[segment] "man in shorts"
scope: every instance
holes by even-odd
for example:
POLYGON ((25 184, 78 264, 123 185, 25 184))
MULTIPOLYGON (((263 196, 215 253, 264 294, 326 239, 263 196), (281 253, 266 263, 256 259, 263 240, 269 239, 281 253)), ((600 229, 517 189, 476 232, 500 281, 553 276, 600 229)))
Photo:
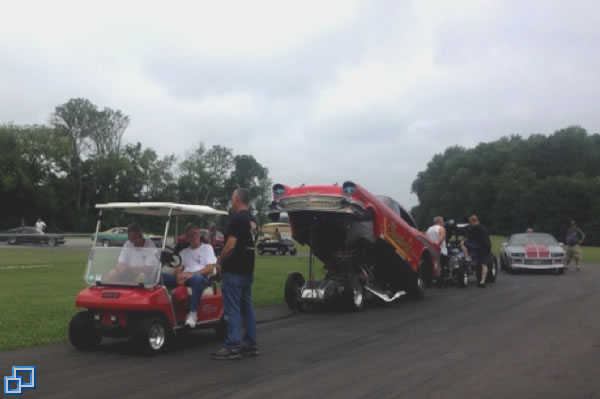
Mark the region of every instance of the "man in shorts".
POLYGON ((487 264, 489 263, 491 252, 491 243, 488 232, 484 225, 480 223, 478 217, 475 215, 471 215, 469 219, 470 228, 465 239, 461 244, 465 257, 470 258, 478 265, 481 267, 481 279, 478 284, 478 287, 484 288, 488 270, 487 264))

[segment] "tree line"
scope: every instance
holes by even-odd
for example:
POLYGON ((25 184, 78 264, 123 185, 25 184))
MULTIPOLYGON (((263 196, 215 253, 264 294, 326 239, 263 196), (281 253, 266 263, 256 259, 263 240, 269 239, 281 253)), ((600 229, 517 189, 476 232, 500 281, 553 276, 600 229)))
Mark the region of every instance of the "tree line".
POLYGON ((528 226, 537 231, 552 233, 559 241, 564 242, 569 221, 574 219, 586 234, 586 245, 600 245, 600 145, 600 135, 587 133, 584 128, 573 126, 555 132, 549 136, 534 134, 526 138, 515 135, 468 149, 457 146, 446 149, 443 154, 436 154, 428 164, 426 169, 418 174, 412 185, 412 190, 418 197, 419 203, 411 212, 421 227, 428 226, 434 216, 438 215, 465 223, 469 215, 476 214, 492 233, 506 235, 524 231, 528 226))
POLYGON ((0 125, 0 196, 2 203, 0 210, 0 229, 16 227, 24 221, 26 225, 33 225, 38 216, 47 223, 49 231, 89 231, 93 229, 97 218, 96 203, 116 201, 168 201, 207 205, 222 209, 226 208, 232 191, 237 187, 249 188, 253 200, 252 205, 261 221, 266 220, 262 212, 271 198, 268 170, 251 155, 243 154, 235 155, 230 148, 217 145, 207 148, 201 143, 180 159, 174 154, 159 156, 155 150, 140 143, 124 143, 124 135, 130 121, 129 117, 120 111, 105 107, 101 109, 87 99, 76 98, 58 106, 51 114, 47 125, 17 125, 10 123, 0 125))

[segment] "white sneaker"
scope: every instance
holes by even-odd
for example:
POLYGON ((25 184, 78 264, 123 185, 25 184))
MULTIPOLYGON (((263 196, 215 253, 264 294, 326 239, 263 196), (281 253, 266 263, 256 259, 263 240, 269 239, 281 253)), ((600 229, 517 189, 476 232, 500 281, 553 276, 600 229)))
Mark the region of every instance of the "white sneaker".
POLYGON ((185 322, 185 325, 189 326, 191 328, 195 328, 196 326, 197 313, 195 311, 191 311, 188 315, 185 322))

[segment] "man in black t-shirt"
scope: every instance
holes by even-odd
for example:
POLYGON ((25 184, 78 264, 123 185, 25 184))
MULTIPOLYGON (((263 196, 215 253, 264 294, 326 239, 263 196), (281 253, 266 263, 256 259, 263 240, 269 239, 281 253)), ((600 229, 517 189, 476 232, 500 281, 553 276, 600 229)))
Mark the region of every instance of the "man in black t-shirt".
POLYGON ((235 213, 230 219, 225 236, 225 245, 217 261, 217 265, 222 274, 222 289, 225 319, 227 326, 227 335, 223 347, 211 355, 214 359, 221 360, 240 359, 242 355, 255 356, 259 354, 258 350, 255 313, 251 298, 251 288, 253 280, 255 255, 254 240, 253 232, 257 226, 255 220, 248 210, 249 202, 249 193, 247 189, 239 188, 232 193, 231 204, 235 213), (246 332, 241 340, 242 319, 246 332))
POLYGON ((477 286, 484 288, 488 270, 487 264, 489 263, 491 251, 491 243, 488 231, 479 221, 478 217, 475 215, 471 215, 469 219, 470 228, 465 239, 461 244, 466 257, 470 256, 474 262, 481 266, 481 280, 477 286))

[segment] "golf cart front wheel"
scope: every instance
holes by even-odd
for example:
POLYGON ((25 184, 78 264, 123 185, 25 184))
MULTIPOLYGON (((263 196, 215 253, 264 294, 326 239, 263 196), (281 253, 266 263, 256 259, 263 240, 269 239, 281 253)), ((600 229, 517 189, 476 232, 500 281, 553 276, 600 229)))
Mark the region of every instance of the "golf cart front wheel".
POLYGON ((93 314, 88 311, 82 311, 74 315, 74 316, 71 320, 68 333, 71 344, 78 350, 92 350, 97 348, 100 344, 102 340, 102 336, 93 326, 93 314))
POLYGON ((139 320, 134 327, 133 336, 133 340, 140 353, 147 354, 156 354, 162 352, 166 348, 170 338, 170 329, 167 325, 161 318, 155 316, 151 316, 139 320))

